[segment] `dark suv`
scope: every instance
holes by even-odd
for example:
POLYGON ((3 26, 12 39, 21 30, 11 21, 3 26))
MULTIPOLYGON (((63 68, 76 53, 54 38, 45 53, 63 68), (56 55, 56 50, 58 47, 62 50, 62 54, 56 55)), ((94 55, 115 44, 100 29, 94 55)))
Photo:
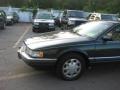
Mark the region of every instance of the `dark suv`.
POLYGON ((7 12, 7 24, 11 24, 11 25, 15 23, 18 23, 19 21, 19 17, 17 13, 15 12, 7 12))
POLYGON ((33 31, 34 32, 45 32, 54 31, 55 29, 55 22, 51 12, 45 11, 38 11, 38 12, 35 17, 33 23, 33 29, 32 27, 33 31))
POLYGON ((87 22, 87 20, 85 16, 85 12, 84 11, 74 10, 65 10, 63 13, 62 19, 61 22, 63 27, 64 25, 68 27, 74 27, 82 24, 86 22, 87 22))
POLYGON ((0 10, 0 29, 5 29, 6 23, 6 15, 4 11, 0 10))

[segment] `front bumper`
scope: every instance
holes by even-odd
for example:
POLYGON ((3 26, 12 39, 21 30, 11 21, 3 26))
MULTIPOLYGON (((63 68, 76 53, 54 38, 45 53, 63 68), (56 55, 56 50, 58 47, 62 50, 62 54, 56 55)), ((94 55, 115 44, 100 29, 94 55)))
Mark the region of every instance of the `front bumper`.
POLYGON ((6 22, 8 24, 12 24, 12 20, 11 19, 7 19, 6 22))
POLYGON ((18 58, 23 60, 24 62, 30 66, 54 66, 56 63, 57 59, 43 58, 33 58, 28 55, 24 52, 22 52, 19 48, 18 53, 18 58))
POLYGON ((55 30, 55 26, 50 26, 47 24, 43 25, 45 24, 40 25, 42 24, 38 25, 33 25, 33 30, 40 31, 51 31, 55 30))

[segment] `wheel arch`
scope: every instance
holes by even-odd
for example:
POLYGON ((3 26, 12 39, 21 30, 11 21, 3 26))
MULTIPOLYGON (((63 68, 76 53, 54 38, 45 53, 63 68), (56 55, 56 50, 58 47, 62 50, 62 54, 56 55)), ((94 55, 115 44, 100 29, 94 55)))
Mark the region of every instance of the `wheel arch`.
POLYGON ((59 53, 57 57, 58 60, 57 61, 58 63, 61 58, 62 57, 67 54, 69 54, 73 53, 77 54, 81 56, 85 59, 86 65, 89 63, 88 56, 87 52, 83 51, 84 50, 72 49, 68 49, 70 50, 65 50, 59 53))

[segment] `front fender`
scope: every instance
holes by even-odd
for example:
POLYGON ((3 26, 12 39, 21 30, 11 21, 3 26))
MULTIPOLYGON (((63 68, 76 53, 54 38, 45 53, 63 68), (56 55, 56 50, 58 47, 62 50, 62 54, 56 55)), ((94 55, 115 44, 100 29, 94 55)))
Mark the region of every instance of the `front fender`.
POLYGON ((57 58, 58 58, 65 54, 72 52, 78 53, 83 55, 87 57, 88 59, 88 55, 87 52, 84 51, 80 49, 75 48, 72 48, 68 49, 60 51, 59 52, 57 56, 57 58))

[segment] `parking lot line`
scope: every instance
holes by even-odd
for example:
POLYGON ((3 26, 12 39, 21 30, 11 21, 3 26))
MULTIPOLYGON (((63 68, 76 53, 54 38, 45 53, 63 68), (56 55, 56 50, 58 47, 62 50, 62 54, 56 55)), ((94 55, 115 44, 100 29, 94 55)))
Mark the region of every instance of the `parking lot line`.
POLYGON ((16 75, 4 76, 0 77, 0 81, 9 80, 21 78, 34 75, 37 75, 41 72, 36 71, 34 72, 24 73, 16 75))
POLYGON ((13 48, 16 48, 20 42, 24 37, 30 29, 30 27, 28 27, 25 31, 17 41, 14 45, 13 48))

